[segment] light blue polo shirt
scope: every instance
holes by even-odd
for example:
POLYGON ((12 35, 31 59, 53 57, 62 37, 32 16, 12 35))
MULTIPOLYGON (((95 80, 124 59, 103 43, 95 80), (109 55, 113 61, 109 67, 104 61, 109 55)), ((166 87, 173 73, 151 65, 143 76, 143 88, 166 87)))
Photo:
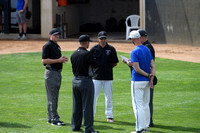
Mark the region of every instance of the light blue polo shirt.
MULTIPOLYGON (((136 46, 136 47, 131 53, 131 60, 132 64, 134 62, 138 62, 140 67, 140 69, 141 69, 146 72, 149 73, 150 73, 150 69, 151 61, 153 58, 150 51, 146 46, 142 45, 138 46, 136 46)), ((146 77, 137 73, 134 68, 133 66, 132 75, 132 81, 148 81, 150 80, 146 77)))

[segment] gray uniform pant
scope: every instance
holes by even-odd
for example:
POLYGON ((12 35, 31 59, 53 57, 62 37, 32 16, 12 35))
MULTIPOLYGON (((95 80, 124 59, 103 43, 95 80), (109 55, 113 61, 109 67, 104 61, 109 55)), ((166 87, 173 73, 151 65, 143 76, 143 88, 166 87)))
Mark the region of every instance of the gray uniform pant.
POLYGON ((73 104, 72 119, 71 123, 72 131, 75 131, 80 130, 82 122, 82 118, 84 117, 84 123, 85 133, 90 133, 93 131, 94 131, 92 127, 93 125, 93 110, 94 92, 94 85, 92 80, 93 79, 88 77, 82 76, 78 77, 74 77, 72 83, 73 81, 73 86, 72 84, 73 90, 73 104))
POLYGON ((48 116, 48 120, 54 121, 58 121, 60 117, 59 116, 57 111, 58 103, 59 92, 61 83, 61 70, 57 71, 51 70, 46 69, 45 72, 45 77, 44 75, 45 80, 45 84, 47 97, 47 104, 48 116))

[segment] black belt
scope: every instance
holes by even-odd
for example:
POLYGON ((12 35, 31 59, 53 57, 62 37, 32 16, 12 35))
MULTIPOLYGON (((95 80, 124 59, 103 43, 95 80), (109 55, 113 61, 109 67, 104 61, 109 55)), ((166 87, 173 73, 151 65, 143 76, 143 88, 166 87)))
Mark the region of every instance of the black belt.
POLYGON ((91 78, 93 77, 87 76, 81 76, 77 75, 79 76, 73 76, 76 78, 91 78))
POLYGON ((53 68, 47 67, 45 68, 51 71, 61 71, 63 69, 57 69, 53 68))

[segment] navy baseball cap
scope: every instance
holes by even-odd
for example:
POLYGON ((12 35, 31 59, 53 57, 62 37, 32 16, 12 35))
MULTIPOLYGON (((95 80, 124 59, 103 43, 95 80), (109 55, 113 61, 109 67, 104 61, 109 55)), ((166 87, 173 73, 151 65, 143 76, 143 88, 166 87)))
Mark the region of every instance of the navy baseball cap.
POLYGON ((86 41, 92 42, 92 39, 91 41, 89 35, 81 35, 79 38, 79 42, 88 42, 86 41))
POLYGON ((138 32, 139 32, 141 37, 147 37, 147 35, 148 35, 146 31, 142 29, 138 30, 138 32))
POLYGON ((104 31, 102 31, 98 33, 98 38, 107 38, 107 33, 104 31))
POLYGON ((60 33, 57 28, 54 28, 50 30, 49 35, 55 35, 60 34, 60 33))

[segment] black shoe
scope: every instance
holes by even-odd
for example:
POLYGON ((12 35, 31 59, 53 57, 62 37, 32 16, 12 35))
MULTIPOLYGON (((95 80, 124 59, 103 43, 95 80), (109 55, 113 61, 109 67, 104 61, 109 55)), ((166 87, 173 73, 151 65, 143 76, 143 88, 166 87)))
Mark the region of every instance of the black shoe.
POLYGON ((72 129, 73 132, 80 131, 82 131, 82 129, 72 129))
POLYGON ((51 123, 52 122, 50 118, 49 120, 48 118, 47 123, 51 123))
POLYGON ((154 125, 155 124, 151 123, 150 122, 149 127, 154 127, 154 125))
POLYGON ((67 125, 62 121, 54 121, 56 122, 52 122, 52 125, 62 126, 67 125))

